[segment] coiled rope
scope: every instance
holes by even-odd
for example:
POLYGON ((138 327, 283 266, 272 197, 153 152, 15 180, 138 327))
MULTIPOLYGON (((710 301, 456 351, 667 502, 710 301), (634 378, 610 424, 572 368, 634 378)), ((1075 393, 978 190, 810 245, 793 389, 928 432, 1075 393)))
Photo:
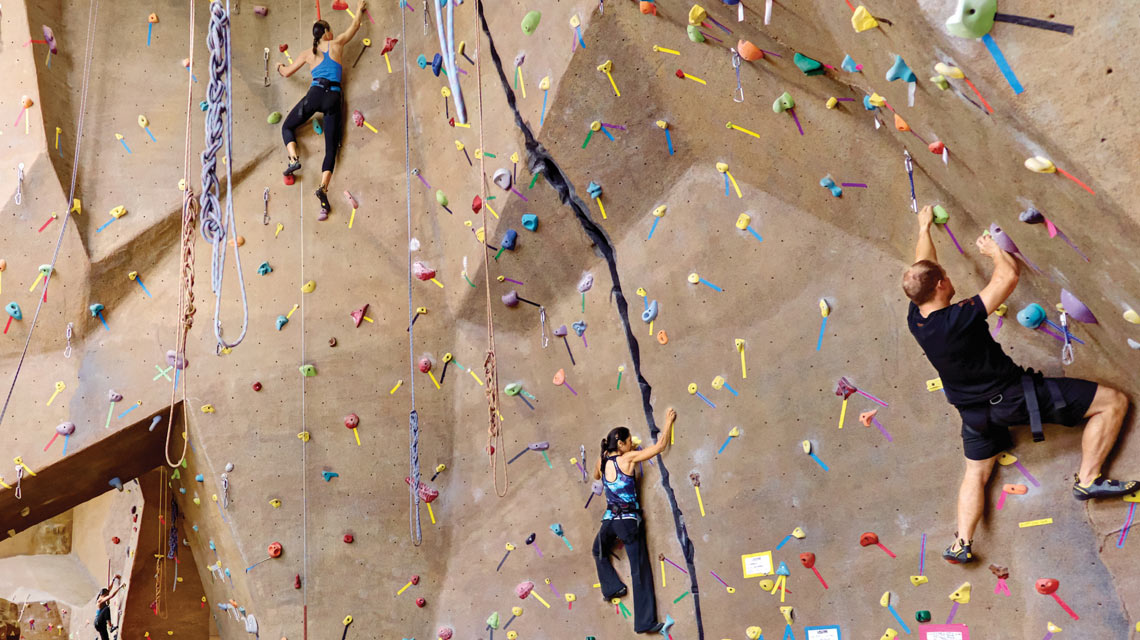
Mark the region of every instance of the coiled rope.
MULTIPOLYGON (((401 10, 401 37, 404 44, 402 51, 405 137, 405 165, 407 236, 407 278, 409 326, 408 333, 411 408, 409 416, 409 464, 410 468, 409 497, 409 527, 411 540, 416 547, 422 543, 422 528, 420 516, 420 503, 418 489, 420 482, 419 453, 419 422, 415 398, 416 364, 414 354, 414 321, 415 308, 413 304, 412 257, 411 247, 412 235, 410 141, 410 126, 406 22, 406 12, 401 10)), ((438 19, 439 10, 437 3, 436 10, 438 19)))
POLYGON ((215 296, 214 331, 219 351, 238 346, 247 334, 249 311, 239 249, 236 242, 237 232, 233 206, 233 190, 232 169, 234 162, 232 150, 233 127, 232 112, 232 73, 230 39, 229 0, 224 8, 219 0, 214 0, 210 5, 211 17, 207 39, 210 54, 205 125, 205 148, 201 155, 202 167, 201 175, 202 191, 200 198, 202 223, 201 235, 212 244, 211 288, 215 296), (234 238, 234 254, 239 282, 243 313, 241 332, 234 344, 223 340, 220 316, 221 298, 227 249, 226 236, 234 238), (219 201, 220 186, 217 174, 218 152, 225 143, 226 202, 224 214, 219 201))
MULTIPOLYGON (((651 401, 652 388, 641 372, 639 344, 630 326, 628 304, 622 290, 616 260, 616 251, 604 230, 593 221, 587 206, 577 194, 572 184, 550 154, 536 139, 518 110, 517 100, 508 80, 485 18, 482 0, 475 0, 483 32, 487 36, 492 60, 496 68, 509 107, 513 112, 516 125, 523 133, 529 168, 533 173, 541 171, 548 184, 557 192, 562 203, 568 205, 583 229, 607 264, 612 283, 611 295, 614 299, 630 353, 633 367, 640 390, 643 410, 652 440, 656 442, 660 433, 654 419, 651 401)), ((683 515, 670 482, 670 474, 663 459, 658 456, 658 465, 661 475, 661 482, 672 511, 677 538, 687 565, 699 640, 705 639, 695 564, 695 548, 688 534, 683 515)))
POLYGON ((18 378, 21 372, 42 307, 46 299, 47 291, 53 276, 65 233, 67 229, 74 200, 82 139, 85 119, 91 64, 93 57, 95 31, 99 0, 92 0, 89 6, 89 14, 79 112, 69 191, 65 209, 68 213, 63 216, 63 220, 51 261, 51 268, 44 280, 43 293, 39 299, 29 327, 27 336, 2 408, 0 408, 0 426, 8 409, 18 378))
MULTIPOLYGON (((186 116, 185 120, 183 194, 180 245, 180 270, 178 288, 178 323, 176 327, 174 367, 185 366, 188 333, 192 326, 195 313, 193 289, 195 260, 195 230, 198 208, 190 183, 190 174, 192 135, 193 76, 187 73, 186 116)), ((184 412, 187 405, 187 376, 176 376, 172 383, 164 453, 166 464, 173 468, 180 466, 186 455, 188 447, 188 419, 183 416, 183 450, 177 462, 172 460, 169 455, 171 437, 173 429, 175 404, 178 387, 176 380, 182 384, 182 405, 184 412)), ((195 0, 189 0, 189 69, 193 70, 196 25, 195 16, 195 0)))
MULTIPOLYGON (((486 299, 487 349, 484 364, 484 370, 486 382, 485 390, 488 406, 488 442, 486 450, 489 456, 490 468, 497 497, 505 497, 509 487, 508 467, 505 462, 504 435, 499 411, 498 382, 490 279, 489 250, 486 240, 488 231, 487 222, 487 206, 481 209, 484 251, 483 255, 486 299), (502 470, 503 487, 499 487, 499 470, 500 466, 502 470)), ((479 27, 480 12, 473 12, 475 40, 476 68, 479 114, 479 149, 484 148, 483 110, 483 95, 481 79, 481 65, 479 27)), ((480 154, 480 197, 483 202, 487 201, 485 162, 485 154, 480 154)), ((540 316, 543 321, 543 335, 545 348, 545 309, 540 307, 540 316)))

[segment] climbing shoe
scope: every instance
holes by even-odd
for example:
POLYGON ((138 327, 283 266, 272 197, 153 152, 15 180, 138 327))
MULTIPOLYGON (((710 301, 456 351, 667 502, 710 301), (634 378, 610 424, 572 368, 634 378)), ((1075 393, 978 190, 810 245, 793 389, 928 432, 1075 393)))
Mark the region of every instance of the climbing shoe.
POLYGON ((972 544, 972 540, 968 542, 958 538, 957 542, 949 547, 943 552, 942 557, 948 562, 952 564, 966 564, 974 561, 971 549, 972 544), (957 551, 953 548, 957 546, 957 551))
POLYGON ((604 598, 607 603, 611 601, 615 598, 619 598, 623 597, 628 594, 628 588, 624 586, 616 592, 608 597, 604 598))
POLYGON ((1076 476, 1073 486, 1073 494, 1076 499, 1082 501, 1099 498, 1109 498, 1123 496, 1140 490, 1140 482, 1134 481, 1123 482, 1104 478, 1098 475, 1093 482, 1087 485, 1082 484, 1076 476))
POLYGON ((301 169, 301 164, 298 157, 289 157, 289 163, 286 169, 282 174, 286 176, 291 176, 297 171, 301 169))
POLYGON ((314 192, 320 203, 323 211, 327 212, 331 211, 331 206, 327 197, 327 193, 325 189, 320 187, 314 192))

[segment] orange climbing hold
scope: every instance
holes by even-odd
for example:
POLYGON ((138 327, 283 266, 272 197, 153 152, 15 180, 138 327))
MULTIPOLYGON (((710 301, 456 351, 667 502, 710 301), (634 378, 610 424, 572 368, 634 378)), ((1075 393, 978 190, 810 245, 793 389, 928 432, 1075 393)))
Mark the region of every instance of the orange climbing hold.
POLYGON ((903 120, 899 114, 895 113, 894 116, 894 121, 895 127, 898 131, 903 132, 910 131, 909 125, 903 120))
POLYGON ((658 11, 654 2, 642 0, 639 4, 639 7, 642 14, 647 15, 651 15, 656 16, 658 11))
POLYGON ((665 330, 660 330, 657 334, 656 338, 660 345, 665 345, 668 341, 668 337, 665 330))

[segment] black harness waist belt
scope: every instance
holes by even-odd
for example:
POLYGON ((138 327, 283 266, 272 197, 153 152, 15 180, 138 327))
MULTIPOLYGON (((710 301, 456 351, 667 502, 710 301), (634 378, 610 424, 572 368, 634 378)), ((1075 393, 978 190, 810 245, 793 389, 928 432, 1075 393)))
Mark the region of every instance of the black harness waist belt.
POLYGON ((339 82, 323 78, 316 78, 313 83, 325 89, 337 88, 341 88, 341 83, 339 82))
MULTIPOLYGON (((1036 392, 1035 377, 1031 374, 1025 374, 1021 380, 1023 394, 1030 420, 1030 426, 1034 443, 1045 441, 1040 408, 1036 392)), ((1066 403, 1055 381, 1046 378, 1045 383, 1047 392, 1051 397, 1055 408, 1059 410, 1064 407, 1066 403)))

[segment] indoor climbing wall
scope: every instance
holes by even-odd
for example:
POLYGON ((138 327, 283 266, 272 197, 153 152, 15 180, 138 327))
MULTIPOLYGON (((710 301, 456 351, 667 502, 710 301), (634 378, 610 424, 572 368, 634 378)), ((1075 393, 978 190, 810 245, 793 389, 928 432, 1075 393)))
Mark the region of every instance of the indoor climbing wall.
MULTIPOLYGON (((173 353, 178 329, 184 178, 197 196, 207 131, 206 86, 227 74, 208 64, 209 3, 172 3, 17 2, 0 17, 7 85, 0 98, 4 234, 0 242, 0 303, 19 305, 0 343, 9 396, 0 429, 1 478, 0 529, 16 534, 55 514, 55 506, 98 494, 181 456, 146 496, 150 521, 130 583, 122 638, 202 635, 175 568, 197 567, 214 635, 397 637, 614 637, 632 632, 632 598, 603 602, 590 549, 604 506, 586 475, 609 428, 625 424, 646 444, 669 406, 679 413, 674 445, 643 469, 641 487, 659 614, 672 638, 1042 637, 1130 638, 1140 618, 1137 564, 1128 539, 1136 502, 1077 503, 1069 495, 1081 434, 1056 428, 1037 446, 1023 433, 992 481, 973 566, 947 566, 938 554, 952 538, 961 460, 958 419, 906 328, 900 277, 913 258, 914 204, 941 206, 935 244, 961 295, 973 294, 990 275, 972 240, 995 223, 1016 243, 1025 266, 996 337, 1019 364, 1134 390, 1137 215, 1128 207, 1136 133, 1126 97, 1140 57, 1131 44, 1140 21, 1122 0, 1075 8, 1034 0, 1004 1, 992 30, 956 20, 952 0, 845 2, 500 2, 484 6, 491 41, 478 26, 475 0, 452 7, 456 65, 432 63, 449 40, 425 2, 371 6, 343 61, 346 126, 324 221, 314 196, 324 144, 321 119, 298 129, 303 170, 286 186, 279 120, 308 90, 308 70, 284 80, 273 69, 308 47, 317 11, 340 33, 356 4, 230 2, 233 152, 218 151, 218 176, 231 172, 234 219, 220 271, 210 256, 220 250, 194 229, 194 313, 184 360, 173 353), (1036 303, 1058 324, 1062 289, 1088 307, 1098 322, 1073 322, 1074 362, 1063 366, 1057 337, 1019 324, 1018 312, 1036 303), (494 337, 500 423, 492 474, 486 368, 489 333, 494 337), (432 502, 410 501, 411 458, 418 468, 432 502), (1056 598, 1034 589, 1039 578, 1059 580, 1056 598)), ((1140 453, 1130 423, 1111 463, 1113 476, 1135 477, 1140 453)))

